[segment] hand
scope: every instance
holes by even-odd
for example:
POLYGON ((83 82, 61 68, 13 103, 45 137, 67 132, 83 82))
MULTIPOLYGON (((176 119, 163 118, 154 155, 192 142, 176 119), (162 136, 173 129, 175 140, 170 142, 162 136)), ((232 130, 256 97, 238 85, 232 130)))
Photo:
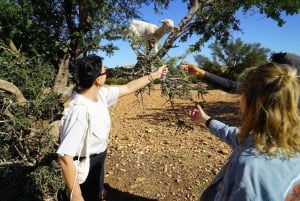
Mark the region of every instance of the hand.
POLYGON ((189 116, 193 122, 194 121, 196 123, 201 124, 201 123, 205 124, 205 122, 211 117, 209 116, 205 113, 200 105, 197 105, 197 109, 190 110, 189 112, 189 116))
POLYGON ((74 194, 72 196, 72 201, 84 201, 84 199, 81 194, 76 194, 78 195, 74 194))
POLYGON ((188 73, 200 76, 201 77, 203 77, 205 73, 206 72, 202 69, 201 69, 198 67, 190 63, 184 62, 182 64, 181 62, 180 69, 188 73))
POLYGON ((166 77, 167 73, 168 73, 168 69, 167 65, 162 65, 164 66, 159 67, 157 71, 152 74, 152 76, 155 78, 153 79, 162 78, 166 77))

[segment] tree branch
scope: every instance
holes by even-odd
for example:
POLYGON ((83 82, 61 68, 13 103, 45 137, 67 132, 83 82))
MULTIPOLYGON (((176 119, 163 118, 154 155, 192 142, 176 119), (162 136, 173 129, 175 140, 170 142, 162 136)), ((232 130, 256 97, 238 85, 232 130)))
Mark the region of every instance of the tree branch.
POLYGON ((12 39, 7 36, 10 34, 6 33, 9 31, 4 29, 6 28, 4 28, 0 26, 0 38, 8 44, 5 45, 8 45, 9 49, 15 53, 19 54, 20 53, 18 49, 16 48, 15 44, 12 39))
POLYGON ((21 91, 12 83, 4 80, 0 80, 0 89, 11 93, 15 95, 16 99, 17 102, 22 103, 26 102, 27 101, 25 97, 23 95, 21 91))
POLYGON ((71 32, 75 32, 76 26, 73 20, 74 19, 74 15, 72 7, 72 0, 64 0, 63 2, 63 6, 65 13, 66 20, 68 27, 71 31, 71 32))
POLYGON ((156 55, 156 57, 162 58, 168 51, 169 49, 173 47, 173 45, 174 41, 182 35, 187 31, 185 28, 192 19, 193 17, 200 8, 201 6, 198 1, 199 0, 190 0, 189 12, 187 14, 181 21, 178 26, 179 26, 179 31, 174 32, 171 34, 169 36, 166 40, 162 47, 156 55))

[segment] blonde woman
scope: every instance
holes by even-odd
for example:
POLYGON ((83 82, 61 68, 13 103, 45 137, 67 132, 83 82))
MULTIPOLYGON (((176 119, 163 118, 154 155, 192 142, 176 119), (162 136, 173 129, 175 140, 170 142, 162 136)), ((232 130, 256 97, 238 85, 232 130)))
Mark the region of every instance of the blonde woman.
POLYGON ((201 196, 200 200, 211 201, 227 200, 234 201, 285 201, 300 200, 300 124, 299 105, 300 89, 296 69, 275 63, 269 63, 249 70, 244 73, 239 81, 238 91, 241 95, 240 102, 240 108, 242 116, 241 128, 231 127, 207 115, 199 105, 196 109, 190 111, 189 115, 192 120, 200 124, 205 124, 209 128, 210 132, 232 147, 233 151, 229 158, 228 162, 222 168, 213 181, 201 196))

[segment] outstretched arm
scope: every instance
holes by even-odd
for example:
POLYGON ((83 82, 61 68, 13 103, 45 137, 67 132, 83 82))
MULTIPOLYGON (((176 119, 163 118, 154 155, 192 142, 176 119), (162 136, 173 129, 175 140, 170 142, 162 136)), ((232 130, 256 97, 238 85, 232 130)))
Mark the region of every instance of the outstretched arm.
POLYGON ((239 131, 237 127, 231 127, 223 123, 212 118, 204 112, 204 111, 200 105, 197 105, 197 108, 194 109, 189 111, 189 116, 191 120, 198 124, 205 124, 209 129, 211 133, 219 138, 233 148, 237 147, 238 146, 237 135, 239 131))
POLYGON ((238 83, 235 81, 227 79, 206 71, 190 63, 185 62, 183 63, 182 63, 180 68, 186 72, 199 76, 199 77, 204 79, 204 80, 218 88, 222 89, 224 91, 228 92, 232 92, 236 91, 236 88, 238 83))
POLYGON ((212 73, 206 72, 204 77, 203 78, 204 80, 218 88, 219 88, 224 91, 229 92, 231 93, 236 91, 237 89, 238 82, 236 81, 230 80, 226 78, 221 77, 212 73))
POLYGON ((206 71, 200 68, 193 64, 185 62, 184 62, 182 63, 181 64, 180 69, 188 73, 199 76, 201 78, 203 78, 205 76, 206 72, 206 71))
POLYGON ((133 80, 128 83, 124 85, 119 86, 119 97, 121 97, 129 94, 132 93, 148 84, 156 79, 158 79, 163 77, 167 75, 168 71, 168 69, 166 65, 162 65, 157 71, 150 73, 150 74, 140 78, 133 80))

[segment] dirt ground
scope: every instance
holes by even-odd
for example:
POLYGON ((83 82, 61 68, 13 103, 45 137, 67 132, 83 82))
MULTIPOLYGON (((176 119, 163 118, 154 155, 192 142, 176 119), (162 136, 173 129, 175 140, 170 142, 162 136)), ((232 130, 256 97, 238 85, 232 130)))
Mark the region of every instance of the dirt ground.
POLYGON ((117 105, 111 109, 112 123, 112 130, 110 136, 110 142, 105 170, 106 171, 105 184, 109 195, 108 201, 185 201, 183 200, 193 201, 198 200, 202 192, 208 185, 217 173, 226 160, 231 151, 228 146, 210 134, 205 126, 199 126, 192 123, 187 116, 189 109, 194 107, 197 102, 203 102, 205 111, 210 115, 217 119, 232 125, 238 125, 239 121, 239 110, 237 102, 237 96, 218 90, 208 90, 208 93, 204 95, 204 100, 198 99, 195 91, 192 92, 193 96, 193 100, 188 100, 174 99, 174 110, 171 106, 166 97, 161 96, 159 85, 155 85, 150 94, 143 94, 143 104, 134 94, 120 99, 117 105), (176 113, 181 123, 182 127, 177 126, 176 113))

